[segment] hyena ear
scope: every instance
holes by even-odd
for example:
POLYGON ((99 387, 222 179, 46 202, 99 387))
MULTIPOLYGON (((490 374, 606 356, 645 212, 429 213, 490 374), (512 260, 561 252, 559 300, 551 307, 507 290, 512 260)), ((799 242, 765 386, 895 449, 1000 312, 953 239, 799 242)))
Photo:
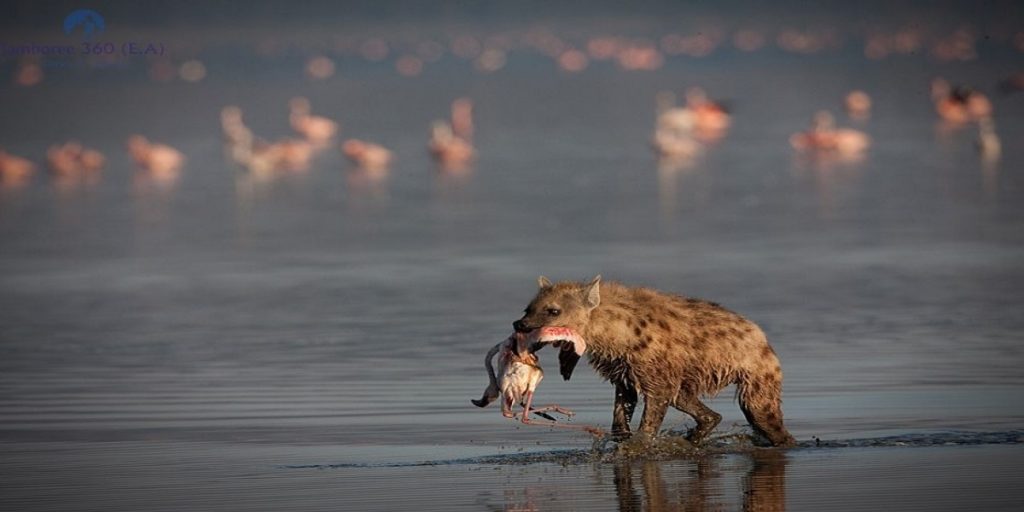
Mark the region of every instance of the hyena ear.
POLYGON ((600 303, 600 290, 599 288, 601 276, 597 274, 584 289, 583 293, 585 305, 590 308, 596 308, 600 303))
POLYGON ((552 282, 546 277, 541 275, 538 279, 538 284, 541 289, 546 288, 552 286, 552 282))

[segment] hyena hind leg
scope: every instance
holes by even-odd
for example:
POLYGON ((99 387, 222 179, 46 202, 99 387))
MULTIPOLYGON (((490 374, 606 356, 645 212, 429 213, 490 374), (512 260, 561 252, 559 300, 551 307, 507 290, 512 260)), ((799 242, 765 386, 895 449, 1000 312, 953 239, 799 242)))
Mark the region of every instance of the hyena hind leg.
POLYGON ((690 432, 687 437, 692 443, 697 444, 704 440, 714 429, 721 421, 722 416, 705 405, 696 395, 681 390, 672 403, 675 408, 693 417, 697 424, 690 432))

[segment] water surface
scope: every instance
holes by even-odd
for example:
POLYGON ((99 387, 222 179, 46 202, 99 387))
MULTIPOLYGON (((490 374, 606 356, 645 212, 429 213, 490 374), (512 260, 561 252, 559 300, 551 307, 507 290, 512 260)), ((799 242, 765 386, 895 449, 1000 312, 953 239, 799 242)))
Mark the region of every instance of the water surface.
MULTIPOLYGON (((43 173, 24 188, 0 190, 0 444, 4 509, 298 509, 302 508, 575 509, 1008 509, 1021 502, 1019 430, 1024 423, 1020 304, 1024 303, 1023 98, 995 98, 1003 159, 987 166, 974 154, 972 128, 944 131, 937 127, 926 87, 933 75, 992 85, 1011 64, 935 64, 920 56, 872 63, 848 53, 800 57, 771 52, 756 57, 730 53, 703 60, 677 58, 655 73, 626 73, 600 63, 578 75, 563 74, 541 58, 522 55, 497 74, 476 74, 468 64, 446 63, 409 80, 368 64, 352 64, 327 83, 307 83, 284 71, 216 73, 230 61, 208 58, 208 81, 155 85, 113 69, 48 81, 33 89, 4 89, 0 130, 11 152, 40 156, 50 142, 73 136, 106 151, 111 162, 96 185, 59 187, 43 173), (589 449, 592 440, 579 434, 522 427, 469 403, 487 383, 480 362, 489 346, 506 336, 542 273, 556 279, 583 279, 599 273, 610 279, 715 300, 761 324, 784 364, 786 425, 804 443, 897 437, 885 446, 807 447, 782 454, 729 453, 684 460, 516 464, 518 453, 589 449), (342 121, 344 134, 380 141, 395 150, 399 161, 381 182, 352 171, 334 149, 323 153, 308 172, 261 179, 224 162, 217 118, 221 105, 241 104, 255 130, 271 138, 287 134, 286 101, 296 93, 309 96, 318 112, 342 121), (697 84, 735 103, 733 130, 685 169, 660 169, 647 148, 656 92, 697 84), (796 157, 786 141, 818 108, 838 109, 843 93, 863 87, 875 97, 875 115, 861 126, 876 143, 858 163, 796 157), (426 129, 459 94, 476 100, 479 159, 470 173, 438 173, 425 154, 426 129), (181 148, 190 158, 179 180, 168 185, 132 168, 120 147, 127 134, 138 131, 181 148), (980 446, 937 446, 913 439, 951 432, 1004 432, 980 446)), ((551 373, 538 398, 575 409, 578 422, 608 426, 613 390, 583 366, 567 384, 551 373)), ((724 414, 723 431, 743 421, 727 390, 711 406, 724 414)), ((664 427, 684 431, 691 423, 671 412, 664 427)), ((540 355, 553 368, 553 351, 540 355)))

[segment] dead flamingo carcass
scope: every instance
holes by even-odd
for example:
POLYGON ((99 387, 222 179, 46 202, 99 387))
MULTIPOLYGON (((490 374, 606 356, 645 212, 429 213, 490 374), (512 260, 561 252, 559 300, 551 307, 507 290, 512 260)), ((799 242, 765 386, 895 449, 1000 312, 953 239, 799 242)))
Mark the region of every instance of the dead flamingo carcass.
POLYGON ((546 412, 555 412, 569 416, 575 415, 572 411, 555 405, 534 408, 532 404, 534 393, 544 374, 535 352, 548 343, 561 347, 560 360, 564 376, 566 364, 574 366, 586 349, 586 342, 574 330, 557 327, 547 327, 527 333, 515 333, 493 347, 486 355, 485 364, 490 382, 481 399, 471 401, 479 407, 485 407, 500 396, 502 400, 502 414, 509 419, 517 416, 513 408, 518 402, 523 408, 523 412, 519 414, 521 423, 584 430, 596 435, 602 435, 602 430, 589 426, 560 424, 546 412), (499 355, 498 372, 496 373, 491 363, 495 354, 499 355), (530 418, 530 414, 540 415, 549 421, 538 421, 530 418))

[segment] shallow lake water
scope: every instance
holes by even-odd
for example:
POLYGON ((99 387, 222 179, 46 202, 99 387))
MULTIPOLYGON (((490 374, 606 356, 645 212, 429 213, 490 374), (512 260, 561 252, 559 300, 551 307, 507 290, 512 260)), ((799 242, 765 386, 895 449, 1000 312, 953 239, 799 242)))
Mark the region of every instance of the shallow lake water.
MULTIPOLYGON (((580 74, 563 74, 541 57, 510 55, 505 70, 479 74, 468 64, 443 60, 412 80, 370 63, 349 63, 325 83, 303 81, 285 64, 260 73, 211 57, 205 82, 153 84, 127 70, 101 69, 55 78, 31 89, 6 87, 0 97, 2 146, 16 154, 41 155, 53 141, 75 137, 108 153, 109 164, 95 184, 58 184, 41 172, 28 185, 0 189, 0 504, 7 510, 351 509, 524 510, 730 510, 1020 509, 1024 433, 1024 315, 1024 95, 994 97, 1004 154, 996 164, 978 160, 974 129, 939 126, 927 93, 932 76, 989 85, 1020 66, 1020 53, 984 62, 940 64, 918 56, 870 62, 854 51, 802 57, 766 50, 748 56, 729 51, 704 59, 670 59, 660 71, 627 73, 600 62, 580 74), (509 332, 541 274, 557 279, 585 279, 600 273, 604 278, 714 300, 762 325, 784 366, 786 423, 803 447, 785 452, 742 450, 676 460, 584 460, 592 442, 587 435, 519 425, 468 403, 484 389, 483 354, 509 332), (342 121, 343 135, 381 141, 399 158, 383 178, 354 171, 333 148, 317 156, 309 171, 260 177, 225 163, 217 117, 221 105, 240 104, 255 130, 272 138, 288 134, 286 100, 297 94, 309 96, 317 112, 342 121), (657 91, 700 85, 733 103, 733 129, 683 167, 658 166, 648 147, 657 91), (838 111, 843 94, 856 86, 873 94, 873 118, 852 125, 868 132, 875 142, 862 161, 795 156, 786 141, 821 107, 838 111), (475 99, 479 159, 467 173, 440 173, 425 154, 427 127, 460 94, 475 99), (134 169, 121 149, 126 135, 138 131, 182 149, 189 159, 178 180, 165 181, 134 169)), ((613 390, 582 364, 568 383, 550 372, 537 397, 575 409, 575 423, 609 426, 613 390)), ((742 417, 728 389, 710 404, 725 416, 720 431, 743 431, 742 417)), ((671 411, 664 428, 683 432, 691 423, 671 411)), ((541 351, 542 363, 554 368, 554 351, 541 351)))

